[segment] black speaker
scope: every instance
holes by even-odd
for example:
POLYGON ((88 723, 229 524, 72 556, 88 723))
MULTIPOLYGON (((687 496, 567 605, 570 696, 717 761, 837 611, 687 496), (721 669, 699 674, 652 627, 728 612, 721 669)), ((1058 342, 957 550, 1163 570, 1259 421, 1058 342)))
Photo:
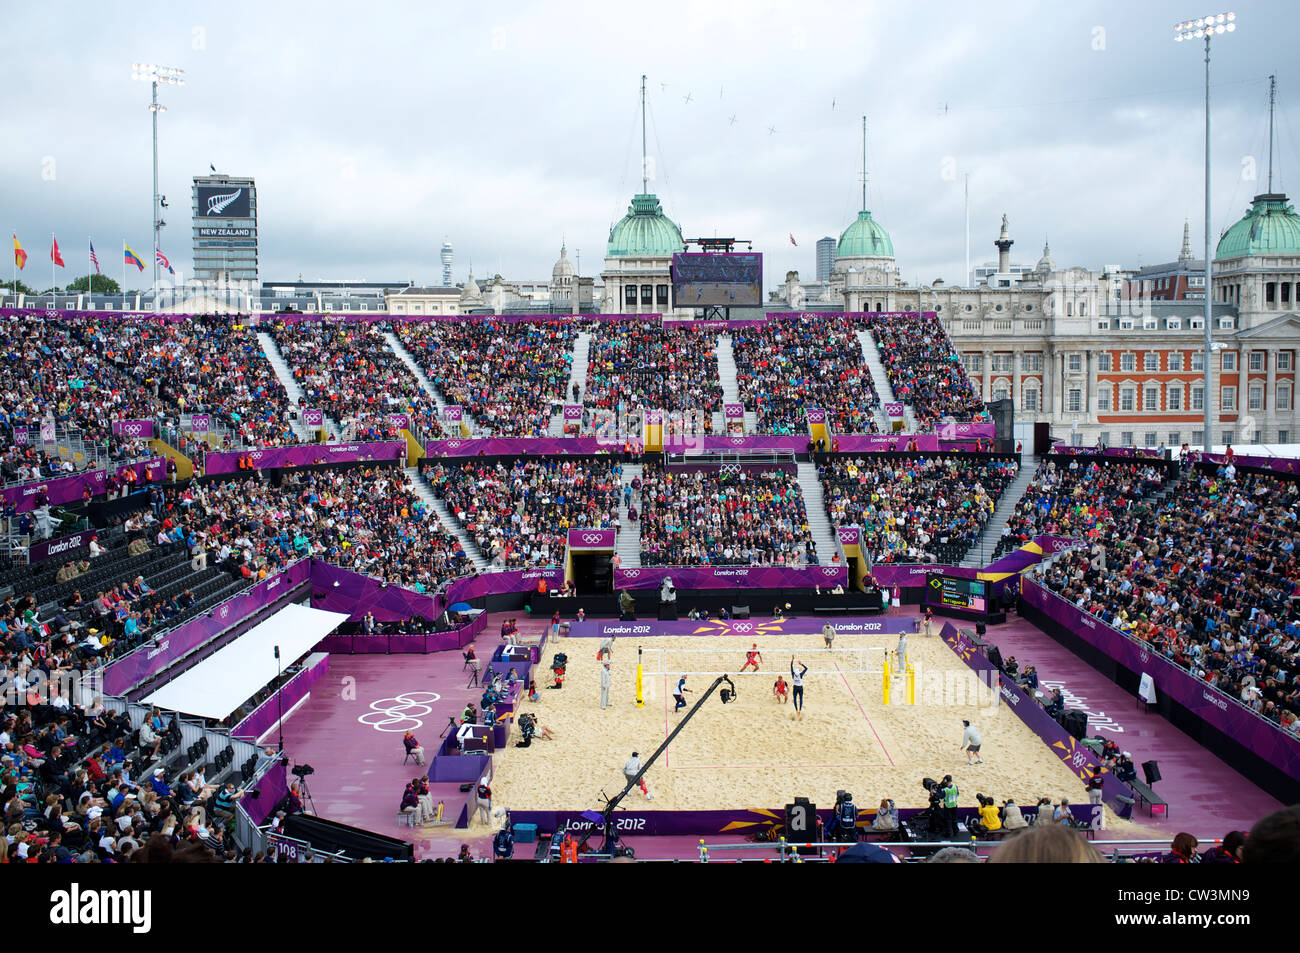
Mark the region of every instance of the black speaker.
POLYGON ((1142 763, 1146 784, 1151 786, 1163 779, 1157 761, 1150 760, 1142 763))
POLYGON ((662 621, 674 621, 678 619, 677 605, 674 601, 670 603, 661 603, 659 606, 658 618, 662 621))
POLYGON ((750 607, 747 605, 733 605, 731 612, 733 619, 750 619, 750 607))
POLYGON ((976 624, 976 632, 977 636, 983 639, 987 631, 986 623, 982 621, 978 621, 976 624))
POLYGON ((1083 740, 1087 735, 1087 713, 1077 710, 1068 710, 1063 713, 1061 720, 1062 727, 1076 740, 1083 740))

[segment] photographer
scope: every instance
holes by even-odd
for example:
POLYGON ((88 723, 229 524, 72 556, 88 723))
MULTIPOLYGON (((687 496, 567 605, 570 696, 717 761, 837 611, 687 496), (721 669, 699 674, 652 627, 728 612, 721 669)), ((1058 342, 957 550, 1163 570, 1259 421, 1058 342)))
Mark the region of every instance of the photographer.
POLYGON ((1003 804, 1001 811, 1002 826, 1004 830, 1010 831, 1026 829, 1028 824, 1019 807, 1014 800, 1009 798, 1003 804))
POLYGON ((898 830, 899 824, 897 809, 892 799, 882 799, 872 825, 872 830, 878 832, 892 832, 898 830))
POLYGON ((852 799, 852 795, 844 790, 838 790, 836 796, 836 803, 832 815, 832 825, 828 835, 828 839, 851 843, 858 841, 857 822, 858 811, 852 799))
POLYGON ((968 828, 973 835, 981 835, 996 832, 1002 829, 1003 823, 994 799, 977 793, 979 820, 968 821, 968 828))

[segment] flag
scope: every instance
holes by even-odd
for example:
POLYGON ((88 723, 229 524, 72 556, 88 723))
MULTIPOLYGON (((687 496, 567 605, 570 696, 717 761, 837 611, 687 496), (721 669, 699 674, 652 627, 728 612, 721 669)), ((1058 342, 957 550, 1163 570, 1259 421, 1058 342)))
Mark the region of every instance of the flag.
POLYGON ((124 256, 126 264, 134 264, 142 272, 145 267, 142 261, 129 247, 124 245, 124 256))
POLYGON ((52 236, 54 238, 50 255, 53 264, 60 267, 65 267, 65 263, 61 255, 57 242, 57 238, 52 236))
POLYGON ((15 233, 13 236, 15 262, 19 270, 24 269, 27 259, 27 253, 23 250, 15 233))
POLYGON ((89 259, 94 268, 97 275, 102 274, 99 261, 93 247, 93 241, 90 244, 90 250, 89 259))
POLYGON ((797 243, 792 233, 789 233, 789 239, 792 245, 797 247, 797 243))
POLYGON ((174 270, 166 257, 156 245, 155 249, 156 263, 167 269, 168 272, 174 275, 174 270))

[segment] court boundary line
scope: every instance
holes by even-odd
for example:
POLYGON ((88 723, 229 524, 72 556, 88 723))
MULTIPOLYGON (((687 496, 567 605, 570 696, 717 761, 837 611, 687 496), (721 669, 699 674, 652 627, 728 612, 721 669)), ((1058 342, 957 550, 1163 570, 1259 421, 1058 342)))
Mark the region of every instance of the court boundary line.
MULTIPOLYGON (((889 762, 891 768, 896 767, 891 756, 858 698, 847 678, 842 671, 840 675, 854 702, 868 725, 889 762)), ((834 663, 836 667, 838 671, 838 665, 834 663)))

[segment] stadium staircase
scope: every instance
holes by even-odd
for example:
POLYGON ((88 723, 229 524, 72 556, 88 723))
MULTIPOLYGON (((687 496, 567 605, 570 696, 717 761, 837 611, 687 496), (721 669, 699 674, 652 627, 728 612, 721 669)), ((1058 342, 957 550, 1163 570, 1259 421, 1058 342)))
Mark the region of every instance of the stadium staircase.
MULTIPOLYGON (((743 403, 738 386, 733 344, 730 335, 724 334, 719 336, 717 348, 717 360, 720 382, 724 403, 743 403)), ((756 410, 747 406, 744 415, 745 433, 750 434, 757 432, 756 410)), ((714 433, 725 433, 725 423, 720 412, 714 415, 714 433)))
POLYGON ((484 572, 490 568, 489 563, 469 533, 448 509, 444 501, 436 497, 429 483, 416 467, 407 467, 404 471, 419 496, 437 515, 440 522, 445 529, 456 537, 477 571, 484 572))
POLYGON ((813 537, 818 560, 821 565, 830 565, 837 550, 836 543, 828 516, 821 483, 817 474, 816 468, 811 462, 798 462, 798 481, 801 487, 808 518, 808 524, 813 537))
MULTIPOLYGON (((433 397, 438 410, 440 420, 446 402, 419 365, 394 332, 387 331, 382 334, 390 348, 407 367, 425 392, 433 397)), ((463 419, 473 427, 473 422, 467 413, 463 419)))
MULTIPOLYGON (((881 359, 875 339, 869 330, 863 329, 856 332, 861 345, 864 358, 872 376, 876 392, 882 405, 896 400, 888 375, 881 359)), ((912 408, 904 404, 904 419, 907 432, 917 433, 918 423, 912 408)), ((875 411, 878 424, 883 432, 887 433, 890 429, 889 419, 881 405, 875 411)))
MULTIPOLYGON (((641 566, 640 535, 641 520, 634 523, 628 520, 628 508, 620 490, 619 503, 619 529, 617 533, 615 550, 620 560, 620 568, 636 568, 641 566)), ((642 464, 624 464, 622 484, 630 484, 634 479, 642 477, 642 464)), ((638 491, 633 491, 632 500, 640 508, 642 500, 641 495, 638 491)))
POLYGON ((993 514, 986 523, 983 531, 967 552, 960 565, 969 568, 981 568, 991 560, 1002 534, 1016 506, 1023 496, 1032 479, 1036 468, 1029 460, 1023 463, 1017 476, 1007 488, 997 503, 993 514))
MULTIPOLYGON (((571 403, 574 383, 579 386, 581 397, 585 398, 591 336, 590 332, 582 331, 575 337, 572 355, 571 372, 566 386, 564 403, 571 403)), ((549 425, 548 432, 551 437, 562 437, 564 433, 563 410, 558 414, 553 416, 549 425)))
MULTIPOLYGON (((286 392, 293 408, 298 411, 299 416, 291 421, 292 429, 300 441, 310 442, 309 432, 301 419, 304 394, 271 334, 267 332, 258 332, 257 338, 271 366, 286 392)), ((337 439, 341 439, 342 435, 337 423, 326 417, 325 424, 328 432, 337 439)))

